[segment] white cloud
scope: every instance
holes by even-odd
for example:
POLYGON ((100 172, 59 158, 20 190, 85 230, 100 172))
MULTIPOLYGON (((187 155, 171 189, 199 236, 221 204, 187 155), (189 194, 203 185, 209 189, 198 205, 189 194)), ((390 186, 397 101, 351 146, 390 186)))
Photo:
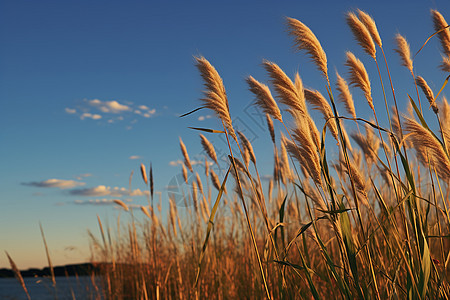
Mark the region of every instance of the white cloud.
POLYGON ((212 118, 212 115, 206 115, 204 116, 199 116, 198 119, 200 121, 205 121, 203 120, 208 119, 212 118))
POLYGON ((134 160, 142 158, 140 157, 142 156, 134 155, 132 156, 130 156, 129 159, 134 160))
POLYGON ((82 120, 84 120, 86 118, 90 118, 94 120, 97 120, 102 118, 102 116, 98 114, 84 113, 80 116, 81 121, 82 120))
POLYGON ((65 108, 66 113, 71 114, 75 114, 76 113, 76 109, 69 108, 65 108))
MULTIPOLYGON (((174 161, 170 161, 169 164, 171 166, 175 166, 180 165, 184 163, 182 160, 178 160, 174 161)), ((200 160, 191 160, 191 165, 200 165, 204 164, 204 161, 200 160)), ((210 163, 209 161, 209 165, 212 165, 211 161, 210 163)))
POLYGON ((98 99, 94 99, 94 100, 87 101, 90 105, 96 107, 101 111, 105 113, 119 113, 131 110, 129 106, 121 104, 117 101, 113 100, 114 101, 102 101, 98 99))
POLYGON ((145 118, 152 118, 156 113, 156 108, 150 109, 148 106, 144 105, 133 104, 133 102, 125 101, 120 102, 115 100, 109 101, 105 101, 97 99, 87 100, 89 99, 85 99, 75 108, 65 107, 65 113, 78 116, 82 120, 89 119, 98 120, 102 119, 108 124, 113 124, 119 121, 126 120, 130 122, 126 126, 127 130, 133 129, 129 126, 138 121, 132 118, 137 114, 145 118))
POLYGON ((72 180, 54 179, 49 179, 47 180, 35 182, 21 183, 24 185, 32 186, 36 187, 53 188, 67 189, 85 185, 85 183, 83 182, 76 181, 72 180))
POLYGON ((101 185, 92 188, 74 189, 69 192, 72 195, 82 196, 95 197, 109 196, 113 197, 134 196, 141 196, 148 195, 150 191, 144 190, 146 191, 141 191, 140 189, 130 190, 126 188, 122 187, 121 188, 117 187, 112 187, 101 185))
POLYGON ((114 204, 113 200, 112 199, 108 199, 104 198, 102 199, 98 199, 80 200, 75 200, 74 203, 80 205, 88 205, 86 204, 95 205, 107 205, 114 204))
POLYGON ((183 164, 183 161, 179 160, 175 161, 170 161, 169 164, 171 166, 175 166, 183 164))
POLYGON ((89 173, 83 173, 85 174, 81 174, 75 177, 77 180, 80 180, 87 177, 91 177, 93 175, 89 173))

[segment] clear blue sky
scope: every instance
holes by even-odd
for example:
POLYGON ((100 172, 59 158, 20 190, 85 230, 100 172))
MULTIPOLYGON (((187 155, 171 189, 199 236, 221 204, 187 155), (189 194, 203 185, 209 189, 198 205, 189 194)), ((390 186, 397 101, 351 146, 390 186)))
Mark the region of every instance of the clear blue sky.
MULTIPOLYGON (((345 22, 345 12, 359 7, 373 16, 377 23, 391 65, 401 107, 405 107, 406 93, 414 93, 411 79, 393 52, 393 37, 397 32, 406 36, 414 53, 433 31, 429 9, 438 9, 450 22, 450 2, 446 0, 422 1, 105 1, 2 1, 0 7, 0 248, 9 252, 20 268, 45 266, 46 259, 38 224, 42 223, 54 262, 60 264, 86 261, 89 257, 87 228, 98 233, 96 214, 113 226, 120 211, 109 203, 112 199, 122 199, 130 204, 145 205, 147 201, 145 196, 129 196, 126 192, 131 171, 135 172, 131 188, 138 195, 146 189, 139 175, 139 163, 153 164, 156 190, 162 194, 163 209, 167 208, 167 184, 181 171, 176 161, 182 158, 177 138, 182 136, 192 160, 203 159, 198 133, 191 130, 187 126, 220 128, 219 123, 204 110, 182 119, 176 116, 200 106, 202 83, 193 62, 193 55, 204 55, 217 69, 223 78, 227 90, 232 118, 252 140, 263 176, 270 174, 272 165, 272 146, 265 125, 250 105, 253 98, 243 79, 250 74, 262 82, 268 82, 260 63, 264 58, 277 62, 291 77, 298 69, 305 85, 326 93, 323 80, 304 54, 294 51, 284 23, 284 16, 296 18, 308 25, 320 40, 327 54, 332 80, 335 67, 344 75, 345 51, 351 50, 365 63, 372 79, 376 106, 384 107, 373 63, 358 47, 345 22)), ((416 71, 427 79, 432 88, 439 89, 445 77, 436 67, 440 59, 439 44, 434 38, 415 61, 416 71)), ((353 91, 359 115, 370 117, 368 108, 359 91, 353 91)), ((219 153, 226 150, 223 141, 216 136, 208 135, 219 153)), ((6 256, 0 253, 0 267, 8 267, 6 256)), ((203 169, 197 165, 196 170, 201 173, 203 169)), ((318 124, 323 120, 317 115, 318 124)))

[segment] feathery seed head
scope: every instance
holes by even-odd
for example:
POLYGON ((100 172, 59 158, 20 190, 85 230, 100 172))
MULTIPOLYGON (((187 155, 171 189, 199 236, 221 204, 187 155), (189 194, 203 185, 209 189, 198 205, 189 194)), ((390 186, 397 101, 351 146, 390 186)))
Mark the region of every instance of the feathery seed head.
POLYGON ((442 58, 442 62, 440 66, 441 70, 445 72, 449 72, 450 74, 450 56, 443 56, 442 58))
POLYGON ((180 147, 184 158, 185 160, 184 162, 191 172, 193 172, 193 170, 189 157, 188 153, 184 144, 181 138, 181 136, 179 139, 180 143, 180 147))
POLYGON ((188 183, 188 173, 184 163, 181 164, 182 168, 182 172, 183 176, 184 179, 186 184, 188 183))
POLYGON ((148 185, 148 180, 146 170, 145 165, 141 163, 140 168, 142 177, 146 185, 147 183, 148 185))
POLYGON ((294 84, 291 80, 277 64, 268 61, 264 61, 263 65, 266 70, 271 78, 271 81, 276 91, 281 102, 286 105, 290 108, 301 112, 306 114, 306 108, 304 95, 303 90, 299 91, 299 86, 301 86, 301 79, 298 83, 294 84))
POLYGON ((413 70, 413 63, 411 59, 410 48, 410 46, 407 41, 402 35, 398 34, 397 34, 395 38, 395 40, 397 44, 397 49, 394 49, 400 56, 402 63, 402 65, 406 67, 412 74, 413 70))
POLYGON ((250 142, 242 132, 238 131, 239 138, 244 146, 248 152, 250 160, 255 164, 256 164, 256 159, 253 148, 250 142))
POLYGON ((313 107, 321 112, 327 121, 327 125, 331 133, 338 143, 339 142, 338 131, 337 125, 334 116, 332 109, 328 102, 322 95, 319 91, 313 90, 305 89, 305 95, 306 99, 313 107))
POLYGON ((122 207, 125 211, 129 211, 129 207, 122 201, 118 199, 114 199, 113 202, 118 205, 122 207))
POLYGON ((250 87, 250 91, 255 94, 255 102, 265 113, 269 114, 274 118, 282 122, 282 116, 277 104, 273 98, 268 86, 263 84, 259 82, 250 75, 246 80, 250 87))
POLYGON ((416 82, 419 87, 421 87, 422 90, 430 104, 435 114, 437 114, 439 110, 435 102, 435 100, 433 92, 423 77, 419 76, 416 77, 416 82))
MULTIPOLYGON (((217 157, 216 153, 212 144, 203 134, 200 134, 201 139, 201 143, 203 147, 203 148, 210 158, 217 164, 218 164, 217 157)), ((205 163, 206 165, 206 162, 205 163)))
POLYGON ((196 61, 196 65, 205 83, 204 84, 206 89, 204 92, 204 98, 201 99, 205 106, 215 112, 216 114, 223 122, 230 135, 236 140, 236 136, 233 128, 229 110, 228 102, 227 97, 223 83, 222 79, 214 67, 203 57, 195 57, 196 61))
POLYGON ((429 158, 431 163, 435 166, 438 173, 444 180, 450 178, 450 162, 449 158, 443 148, 443 145, 426 129, 415 120, 410 118, 404 117, 405 121, 405 131, 412 133, 408 137, 412 142, 418 154, 428 152, 429 158))
POLYGON ((273 122, 269 114, 266 114, 266 119, 270 135, 271 135, 272 142, 275 144, 275 138, 274 127, 273 122))
POLYGON ((327 58, 325 53, 319 41, 311 30, 304 24, 298 20, 291 18, 286 18, 288 27, 289 34, 294 37, 296 47, 300 50, 305 50, 309 55, 318 68, 322 73, 322 74, 328 81, 328 75, 327 58))
POLYGON ((381 48, 382 47, 382 43, 381 38, 378 32, 376 24, 372 17, 365 12, 358 9, 358 11, 357 9, 359 19, 366 27, 367 28, 376 44, 381 48))
POLYGON ((347 14, 347 23, 351 29, 355 38, 360 46, 364 49, 364 51, 368 54, 373 58, 376 59, 376 49, 373 40, 369 31, 366 27, 358 18, 352 11, 347 14))
POLYGON ((448 24, 442 14, 440 13, 436 10, 431 10, 431 13, 435 30, 438 31, 443 30, 438 34, 440 40, 443 51, 447 57, 450 57, 450 28, 448 28, 448 24), (447 27, 446 29, 443 28, 447 27))
POLYGON ((337 89, 339 92, 338 99, 342 102, 343 102, 347 111, 352 117, 356 119, 356 114, 352 95, 346 82, 345 79, 340 76, 336 70, 337 82, 337 89))
POLYGON ((373 100, 371 94, 371 87, 369 78, 366 70, 363 63, 358 59, 356 58, 354 54, 348 51, 346 53, 347 59, 345 65, 349 68, 350 80, 350 84, 360 88, 364 93, 367 101, 372 110, 374 110, 373 100))

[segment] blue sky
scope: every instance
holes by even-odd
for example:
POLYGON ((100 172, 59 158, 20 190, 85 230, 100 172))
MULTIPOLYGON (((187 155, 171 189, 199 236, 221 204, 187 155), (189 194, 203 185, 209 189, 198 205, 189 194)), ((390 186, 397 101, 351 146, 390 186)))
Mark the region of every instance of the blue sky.
MULTIPOLYGON (((327 54, 330 73, 334 75, 335 67, 344 76, 345 51, 351 50, 364 62, 373 82, 375 106, 384 107, 374 64, 359 48, 345 22, 345 12, 359 7, 373 16, 377 23, 391 67, 401 108, 406 107, 406 93, 414 94, 413 83, 406 69, 399 67, 398 56, 392 52, 394 35, 399 32, 407 38, 414 54, 433 31, 429 9, 437 9, 450 21, 450 3, 446 0, 428 1, 267 1, 223 1, 35 1, 1 1, 0 9, 0 246, 9 252, 20 268, 45 266, 46 259, 38 224, 42 223, 55 265, 86 261, 89 257, 87 228, 98 233, 96 215, 113 225, 120 211, 109 203, 112 199, 121 199, 130 204, 146 205, 145 187, 139 175, 139 164, 153 164, 155 188, 161 194, 164 211, 168 204, 166 187, 172 178, 180 173, 181 155, 178 138, 182 136, 192 160, 204 160, 199 135, 187 126, 220 128, 220 123, 205 109, 180 120, 178 116, 199 106, 202 88, 202 82, 194 65, 193 55, 204 55, 218 70, 224 81, 235 126, 239 126, 253 142, 262 175, 271 174, 272 150, 270 139, 260 115, 251 104, 253 99, 243 79, 250 74, 264 83, 268 79, 261 66, 262 59, 274 60, 291 76, 298 70, 305 84, 326 93, 322 78, 305 55, 294 51, 284 23, 284 16, 296 18, 308 25, 319 39, 327 54), (132 184, 133 196, 128 195, 128 179, 133 170, 134 174, 132 184)), ((436 68, 440 59, 439 44, 434 38, 414 62, 417 73, 425 77, 433 89, 438 90, 446 76, 436 68)), ((370 119, 369 110, 359 91, 354 90, 357 114, 370 119)), ((220 153, 226 151, 225 142, 215 135, 207 135, 220 153)), ((6 256, 0 254, 0 267, 8 266, 6 256)), ((196 170, 202 174, 202 165, 196 165, 196 170)), ((317 115, 318 124, 323 120, 317 115)))

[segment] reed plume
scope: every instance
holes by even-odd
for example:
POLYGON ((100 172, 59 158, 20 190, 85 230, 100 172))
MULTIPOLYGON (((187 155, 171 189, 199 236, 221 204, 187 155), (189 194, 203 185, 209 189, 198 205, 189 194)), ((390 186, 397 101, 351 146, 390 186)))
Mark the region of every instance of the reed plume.
MULTIPOLYGON (((210 169, 210 173, 211 179, 212 182, 214 187, 219 191, 221 187, 221 184, 219 179, 217 175, 214 171, 215 170, 210 169)), ((224 189, 224 193, 227 194, 227 190, 225 185, 224 189)))
POLYGON ((336 70, 337 82, 337 89, 339 93, 338 98, 342 103, 344 103, 346 110, 355 120, 356 118, 356 112, 355 110, 353 98, 348 86, 348 85, 344 78, 341 77, 337 71, 336 70))
MULTIPOLYGON (((309 130, 309 126, 305 126, 304 120, 296 119, 296 127, 297 128, 293 129, 294 134, 294 138, 297 142, 297 152, 293 152, 294 156, 298 159, 300 163, 304 162, 303 163, 308 172, 310 176, 318 185, 322 186, 321 172, 320 161, 318 153, 318 146, 315 144, 313 139, 309 130)), ((289 152, 289 148, 287 147, 287 148, 289 152)))
POLYGON ((188 183, 188 173, 184 163, 181 164, 182 168, 182 172, 183 176, 184 179, 186 184, 188 183))
POLYGON ((410 133, 407 138, 410 139, 415 148, 417 153, 424 152, 428 152, 429 158, 432 164, 436 169, 438 173, 442 179, 450 179, 450 162, 449 158, 447 154, 444 150, 443 145, 426 129, 413 119, 404 116, 405 122, 405 130, 410 133))
POLYGON ((204 135, 200 134, 201 142, 203 148, 210 158, 217 164, 218 164, 217 157, 215 150, 212 144, 204 135))
POLYGON ((295 85, 292 81, 277 64, 268 61, 264 61, 263 64, 264 67, 269 74, 272 83, 276 91, 281 102, 286 105, 293 110, 295 110, 305 114, 307 113, 304 94, 303 93, 303 88, 298 88, 302 85, 300 79, 295 85))
POLYGON ((450 107, 445 96, 442 97, 441 106, 441 114, 440 112, 443 136, 445 140, 448 152, 450 152, 449 142, 450 140, 450 107))
POLYGON ((169 199, 170 206, 169 217, 171 226, 174 236, 177 237, 176 220, 177 211, 176 210, 176 206, 174 202, 170 197, 169 199))
POLYGON ((148 207, 142 206, 140 206, 141 211, 150 219, 152 219, 152 218, 147 208, 148 207))
POLYGON ((371 87, 369 78, 366 70, 363 64, 360 60, 356 58, 354 54, 348 51, 346 53, 347 59, 345 65, 349 68, 350 80, 350 84, 360 88, 363 92, 368 103, 372 110, 374 110, 373 100, 371 94, 371 87))
POLYGON ((22 288, 26 294, 28 299, 30 300, 31 298, 26 287, 25 283, 20 271, 13 260, 8 253, 8 252, 5 251, 5 253, 8 259, 12 270, 14 274, 14 275, 19 282, 22 288))
POLYGON ((327 125, 331 133, 339 144, 338 130, 332 109, 328 102, 322 95, 319 91, 315 90, 305 89, 304 91, 306 100, 316 109, 320 111, 323 115, 326 121, 327 121, 327 125))
POLYGON ((286 18, 288 27, 288 33, 294 37, 295 45, 298 50, 304 50, 308 53, 310 57, 322 74, 328 81, 328 75, 327 58, 325 53, 319 41, 311 30, 304 24, 298 20, 291 18, 286 18))
POLYGON ((198 212, 198 203, 197 199, 198 193, 198 187, 196 182, 194 181, 192 181, 192 198, 194 206, 195 212, 198 212))
POLYGON ((435 31, 441 31, 438 33, 441 46, 443 51, 447 57, 450 57, 450 28, 448 28, 448 24, 442 14, 437 11, 432 9, 431 12, 432 17, 435 31))
POLYGON ((189 168, 190 172, 193 172, 193 170, 189 157, 188 153, 185 146, 180 136, 179 140, 181 151, 183 155, 184 159, 185 166, 189 168))
MULTIPOLYGON (((355 162, 350 160, 349 163, 349 170, 347 169, 347 165, 343 159, 341 159, 340 165, 346 169, 345 171, 350 175, 349 173, 351 173, 351 179, 354 181, 357 191, 365 197, 363 198, 367 198, 367 193, 366 180, 363 176, 359 168, 355 163, 355 162)), ((368 205, 368 201, 362 201, 367 205, 368 205)))
POLYGON ((358 9, 358 11, 357 9, 359 19, 366 27, 370 33, 375 43, 381 48, 382 48, 382 41, 380 36, 375 22, 373 18, 365 12, 358 9))
POLYGON ((449 72, 450 74, 450 56, 443 56, 442 58, 442 62, 440 66, 441 70, 445 72, 449 72))
POLYGON ((269 201, 272 201, 273 197, 272 199, 273 187, 273 179, 270 179, 268 187, 268 195, 269 201))
POLYGON ((442 97, 441 106, 441 113, 442 123, 444 127, 448 127, 450 130, 450 106, 445 96, 442 97))
POLYGON ((275 144, 275 138, 274 125, 272 120, 269 114, 266 114, 266 119, 268 127, 269 132, 273 143, 275 144))
POLYGON ((204 92, 204 96, 201 100, 204 104, 204 106, 212 110, 223 122, 230 135, 236 140, 236 136, 232 124, 231 117, 230 117, 228 101, 222 79, 214 67, 210 63, 210 62, 203 57, 195 57, 197 63, 196 65, 199 70, 202 77, 205 83, 204 84, 206 88, 204 92))
POLYGON ((416 77, 416 82, 419 87, 421 88, 427 99, 429 103, 435 114, 437 114, 439 110, 435 102, 434 94, 433 92, 423 77, 419 76, 416 77))
POLYGON ((347 24, 351 29, 355 38, 360 46, 362 47, 365 52, 373 58, 376 59, 376 48, 370 33, 366 26, 365 26, 352 11, 347 14, 347 24))
POLYGON ((244 146, 248 152, 250 160, 255 164, 256 164, 256 159, 253 148, 250 142, 242 132, 238 132, 239 138, 244 146))
POLYGON ((126 211, 129 211, 129 207, 122 201, 118 199, 115 199, 112 201, 121 207, 126 211))
POLYGON ((377 155, 380 145, 379 141, 375 136, 372 130, 369 126, 366 126, 366 134, 365 136, 360 133, 355 133, 351 134, 351 136, 355 142, 356 142, 363 152, 366 158, 369 169, 371 168, 371 165, 377 161, 377 155))
POLYGON ((203 185, 200 178, 199 174, 196 171, 196 178, 197 184, 201 194, 204 194, 203 185))
POLYGON ((278 106, 273 98, 271 93, 269 87, 259 82, 250 75, 246 80, 250 87, 250 91, 255 94, 255 101, 258 106, 267 114, 271 115, 273 118, 282 122, 282 118, 280 110, 278 106))
POLYGON ((411 57, 410 50, 410 46, 407 41, 402 35, 398 34, 397 34, 395 38, 395 39, 397 46, 397 48, 393 50, 398 53, 401 59, 402 63, 403 67, 404 65, 413 75, 413 63, 411 57))
POLYGON ((146 170, 145 165, 141 163, 140 167, 141 173, 141 175, 145 184, 148 184, 148 180, 146 170))

